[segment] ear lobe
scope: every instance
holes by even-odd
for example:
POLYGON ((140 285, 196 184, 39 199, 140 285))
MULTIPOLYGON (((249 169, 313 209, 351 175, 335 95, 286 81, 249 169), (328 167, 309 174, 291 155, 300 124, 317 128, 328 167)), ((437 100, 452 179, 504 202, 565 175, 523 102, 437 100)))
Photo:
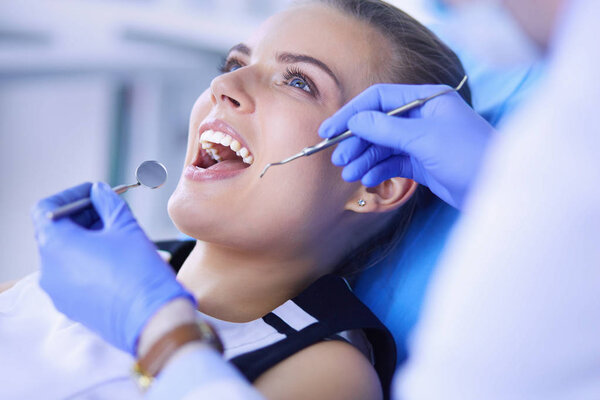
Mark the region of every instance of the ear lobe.
POLYGON ((346 209, 359 213, 380 212, 385 212, 392 211, 399 208, 409 200, 415 192, 418 185, 415 181, 404 178, 391 178, 374 187, 369 187, 361 186, 352 198, 346 205, 346 209))

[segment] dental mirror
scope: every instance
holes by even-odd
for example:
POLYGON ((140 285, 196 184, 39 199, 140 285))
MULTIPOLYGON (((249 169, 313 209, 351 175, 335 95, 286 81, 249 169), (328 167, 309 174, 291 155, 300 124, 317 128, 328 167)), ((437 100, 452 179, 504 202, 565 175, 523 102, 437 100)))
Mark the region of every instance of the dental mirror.
POLYGON ((162 164, 156 161, 145 161, 139 165, 136 171, 136 178, 139 184, 143 185, 152 189, 158 188, 164 184, 167 178, 167 172, 166 167, 162 164))
MULTIPOLYGON (((163 185, 167 178, 167 171, 164 165, 156 161, 145 161, 140 164, 136 170, 136 183, 128 185, 120 185, 112 188, 115 193, 120 194, 124 193, 128 190, 142 185, 152 189, 158 188, 163 185)), ((91 198, 84 198, 75 202, 67 204, 53 211, 49 211, 47 214, 47 218, 55 220, 65 217, 90 206, 91 202, 91 198)))

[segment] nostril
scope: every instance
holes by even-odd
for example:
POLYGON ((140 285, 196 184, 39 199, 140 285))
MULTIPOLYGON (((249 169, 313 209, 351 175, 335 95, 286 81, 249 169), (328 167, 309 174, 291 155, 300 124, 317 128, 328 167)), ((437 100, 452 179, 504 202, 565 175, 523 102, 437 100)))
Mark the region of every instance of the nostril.
POLYGON ((238 101, 233 98, 230 97, 226 95, 222 95, 223 101, 230 101, 235 107, 239 107, 241 105, 238 101))

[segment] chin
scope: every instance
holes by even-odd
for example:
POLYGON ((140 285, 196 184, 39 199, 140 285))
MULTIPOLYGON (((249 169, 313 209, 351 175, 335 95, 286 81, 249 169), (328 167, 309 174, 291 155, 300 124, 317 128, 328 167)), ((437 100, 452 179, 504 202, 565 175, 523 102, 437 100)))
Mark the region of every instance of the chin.
POLYGON ((196 239, 200 239, 197 234, 202 228, 198 225, 202 225, 197 216, 198 210, 194 208, 191 199, 185 195, 180 193, 178 188, 173 193, 169 199, 167 209, 170 218, 178 230, 182 233, 196 239))
POLYGON ((169 199, 167 209, 169 215, 175 226, 180 232, 197 240, 217 244, 229 246, 234 245, 236 236, 226 228, 231 226, 218 223, 224 218, 218 216, 222 214, 218 210, 210 209, 210 205, 204 204, 204 206, 199 205, 200 201, 187 191, 178 187, 169 199), (219 229, 220 226, 225 229, 219 229))

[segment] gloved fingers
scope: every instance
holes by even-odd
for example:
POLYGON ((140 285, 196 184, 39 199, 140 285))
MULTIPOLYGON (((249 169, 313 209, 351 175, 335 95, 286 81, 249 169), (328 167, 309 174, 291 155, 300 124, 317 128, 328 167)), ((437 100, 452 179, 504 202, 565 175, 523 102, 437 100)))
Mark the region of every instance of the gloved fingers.
POLYGON ((356 136, 353 136, 345 140, 344 140, 337 145, 332 155, 331 159, 333 164, 337 166, 345 166, 363 153, 370 145, 370 143, 356 136))
POLYGON ((70 239, 80 237, 85 230, 70 218, 68 217, 62 218, 58 220, 52 220, 38 210, 31 214, 34 227, 34 235, 39 247, 43 247, 52 241, 55 243, 61 243, 72 240, 70 239))
POLYGON ((380 162, 391 156, 394 150, 381 146, 369 146, 363 153, 344 168, 342 172, 342 177, 345 181, 352 182, 360 179, 372 168, 380 162))
POLYGON ((78 222, 82 225, 93 222, 93 215, 88 211, 78 212, 74 217, 80 219, 80 221, 75 221, 68 217, 54 221, 48 218, 48 213, 62 206, 86 197, 88 197, 92 183, 86 182, 41 200, 32 208, 30 214, 34 227, 36 239, 40 244, 46 243, 50 235, 57 234, 60 232, 65 233, 69 231, 79 229, 78 222))
POLYGON ((380 111, 386 113, 396 108, 421 98, 425 98, 441 91, 448 87, 444 85, 416 85, 394 84, 377 84, 368 88, 341 108, 332 116, 324 121, 319 128, 319 135, 324 138, 328 138, 344 132, 347 129, 353 130, 348 124, 348 120, 354 115, 362 111, 380 111))
POLYGON ((45 214, 69 203, 88 197, 89 195, 92 184, 90 182, 86 182, 45 198, 39 201, 34 207, 31 212, 32 216, 39 213, 45 214))
POLYGON ((403 155, 398 155, 387 158, 372 168, 362 177, 361 182, 364 186, 371 187, 376 186, 388 179, 396 177, 403 177, 413 179, 413 171, 410 157, 403 155))
POLYGON ((105 229, 117 228, 118 229, 126 226, 135 221, 126 203, 118 194, 114 192, 110 186, 103 182, 97 182, 92 185, 90 196, 93 205, 100 217, 105 229))
POLYGON ((435 120, 427 119, 411 119, 394 116, 389 116, 382 112, 370 111, 365 111, 357 114, 350 119, 348 123, 355 135, 360 137, 374 144, 387 147, 410 154, 410 144, 421 138, 434 134, 441 128, 435 125, 435 120))

